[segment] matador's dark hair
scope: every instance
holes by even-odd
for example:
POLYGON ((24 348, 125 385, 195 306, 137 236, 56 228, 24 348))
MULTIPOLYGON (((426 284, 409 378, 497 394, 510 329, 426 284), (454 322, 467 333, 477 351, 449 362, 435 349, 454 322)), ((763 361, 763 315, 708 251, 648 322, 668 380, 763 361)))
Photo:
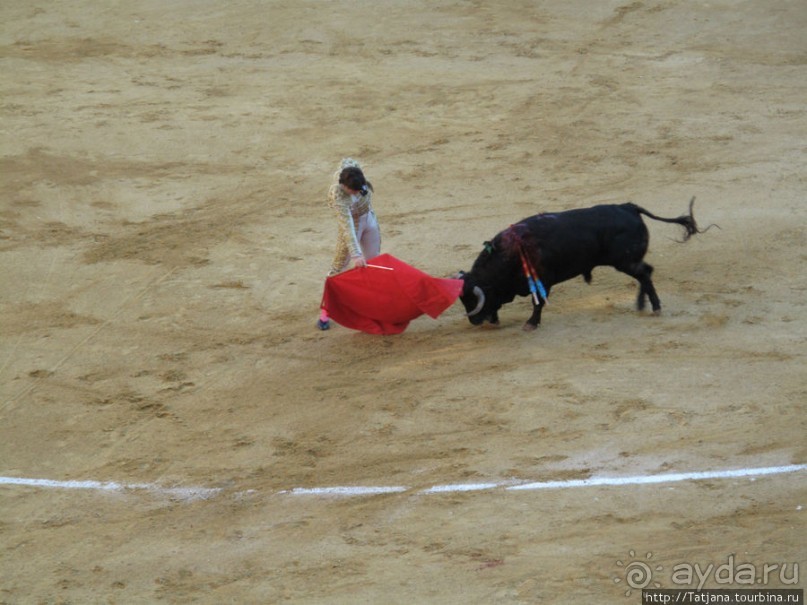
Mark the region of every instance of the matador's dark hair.
POLYGON ((339 183, 344 185, 351 190, 360 192, 361 196, 367 193, 368 189, 372 191, 373 189, 372 185, 367 181, 361 169, 355 166, 345 167, 340 173, 339 178, 339 183))

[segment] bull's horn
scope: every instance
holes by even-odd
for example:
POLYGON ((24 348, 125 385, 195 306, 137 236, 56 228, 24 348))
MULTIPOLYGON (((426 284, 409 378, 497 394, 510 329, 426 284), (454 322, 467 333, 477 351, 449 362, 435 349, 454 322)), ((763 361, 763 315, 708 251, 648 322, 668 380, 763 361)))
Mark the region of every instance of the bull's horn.
POLYGON ((465 314, 469 317, 479 314, 484 306, 485 302, 485 295, 483 290, 478 286, 474 286, 473 291, 477 298, 477 304, 475 308, 471 311, 465 314))

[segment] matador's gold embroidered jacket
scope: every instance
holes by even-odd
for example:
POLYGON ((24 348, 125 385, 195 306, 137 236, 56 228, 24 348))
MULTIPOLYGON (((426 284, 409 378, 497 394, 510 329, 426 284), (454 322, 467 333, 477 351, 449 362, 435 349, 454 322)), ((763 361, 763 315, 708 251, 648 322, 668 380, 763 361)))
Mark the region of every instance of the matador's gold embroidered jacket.
POLYGON ((337 244, 331 271, 331 275, 342 270, 350 257, 358 257, 362 255, 361 247, 357 237, 356 224, 359 218, 372 210, 372 189, 356 200, 339 185, 339 175, 343 169, 352 166, 361 167, 357 161, 350 158, 342 159, 341 168, 335 173, 328 194, 328 206, 336 212, 338 228, 337 244))

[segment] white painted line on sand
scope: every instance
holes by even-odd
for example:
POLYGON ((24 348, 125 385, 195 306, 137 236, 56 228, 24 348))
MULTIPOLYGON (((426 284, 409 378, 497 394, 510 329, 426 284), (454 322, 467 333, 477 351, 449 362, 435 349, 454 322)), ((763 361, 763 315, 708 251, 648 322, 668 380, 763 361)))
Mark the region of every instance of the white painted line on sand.
MULTIPOLYGON (((783 466, 683 473, 635 476, 609 477, 595 477, 583 479, 560 480, 537 482, 519 483, 511 481, 464 484, 453 484, 437 485, 412 492, 418 495, 424 495, 484 491, 503 489, 507 491, 530 491, 546 489, 565 489, 583 487, 643 485, 712 479, 753 478, 760 476, 786 474, 807 470, 807 464, 783 466)), ((335 487, 297 488, 280 493, 293 495, 346 496, 361 496, 408 491, 412 488, 400 487, 335 487)))
POLYGON ((374 487, 348 486, 337 486, 334 487, 295 488, 291 490, 280 492, 281 494, 302 495, 362 496, 406 492, 409 488, 401 486, 378 486, 374 487))
POLYGON ((477 484, 455 484, 437 485, 420 491, 419 493, 424 494, 448 493, 457 492, 465 492, 489 490, 500 487, 505 484, 499 483, 479 483, 477 484))
POLYGON ((7 485, 12 485, 32 487, 80 490, 89 490, 113 492, 119 492, 136 490, 149 492, 183 500, 194 500, 210 498, 222 490, 215 488, 191 487, 179 487, 167 488, 152 484, 122 484, 114 482, 84 481, 65 481, 9 477, 0 477, 0 486, 7 485))
POLYGON ((584 487, 638 485, 704 480, 709 479, 726 479, 790 473, 807 470, 807 464, 785 466, 714 471, 682 473, 640 476, 612 477, 594 477, 585 479, 526 483, 506 488, 512 491, 584 487))
MULTIPOLYGON (((417 490, 404 486, 341 486, 298 488, 280 491, 276 495, 353 497, 403 493, 411 491, 413 495, 427 495, 487 491, 498 489, 509 491, 530 491, 550 489, 566 489, 584 487, 631 486, 717 479, 748 478, 752 480, 759 476, 777 475, 807 471, 807 463, 783 466, 634 476, 606 477, 519 483, 513 480, 497 482, 437 485, 417 490)), ((44 488, 91 490, 112 492, 141 491, 187 501, 205 499, 218 495, 222 490, 218 488, 190 487, 164 487, 154 484, 122 484, 114 482, 84 481, 63 481, 7 477, 0 477, 0 486, 11 485, 44 488)), ((252 494, 256 490, 248 490, 252 494)))

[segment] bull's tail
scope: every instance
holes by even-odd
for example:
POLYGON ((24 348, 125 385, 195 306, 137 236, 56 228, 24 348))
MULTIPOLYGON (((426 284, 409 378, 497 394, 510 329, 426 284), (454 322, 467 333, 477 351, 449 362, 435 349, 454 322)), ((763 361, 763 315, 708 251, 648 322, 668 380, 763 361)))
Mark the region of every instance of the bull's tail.
POLYGON ((652 219, 663 222, 678 224, 682 226, 685 230, 684 236, 682 241, 686 241, 692 236, 696 234, 703 233, 713 226, 718 225, 711 225, 705 229, 699 228, 693 214, 693 208, 696 197, 692 197, 689 204, 689 213, 686 215, 682 215, 676 218, 666 218, 657 216, 636 204, 632 204, 636 211, 640 214, 645 215, 652 219))

